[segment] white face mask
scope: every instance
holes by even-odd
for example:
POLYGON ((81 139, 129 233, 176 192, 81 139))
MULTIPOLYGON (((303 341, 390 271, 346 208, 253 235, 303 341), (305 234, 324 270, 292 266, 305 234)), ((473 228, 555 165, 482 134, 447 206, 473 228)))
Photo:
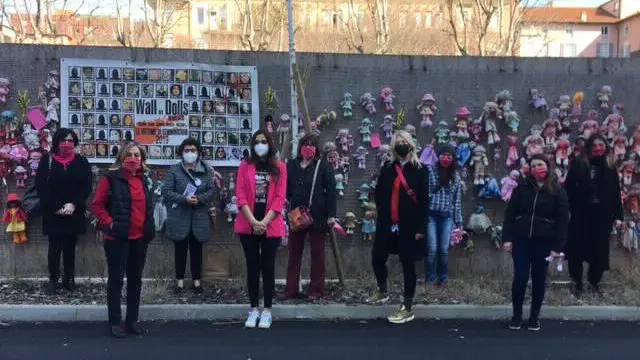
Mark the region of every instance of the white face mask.
POLYGON ((261 157, 267 154, 269 150, 269 148, 268 144, 256 144, 255 146, 254 144, 254 149, 257 155, 261 157))
POLYGON ((193 152, 185 152, 187 153, 183 153, 183 159, 185 163, 191 164, 195 162, 196 162, 197 158, 198 158, 198 154, 193 152))

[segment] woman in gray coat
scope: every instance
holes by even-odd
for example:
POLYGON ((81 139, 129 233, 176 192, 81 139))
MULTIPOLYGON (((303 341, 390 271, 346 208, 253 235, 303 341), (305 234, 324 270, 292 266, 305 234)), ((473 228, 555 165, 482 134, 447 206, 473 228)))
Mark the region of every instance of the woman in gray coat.
POLYGON ((184 288, 184 278, 186 266, 187 252, 190 253, 191 272, 195 293, 202 293, 202 287, 200 282, 202 271, 202 253, 203 243, 209 241, 211 234, 211 229, 208 211, 214 196, 215 190, 213 172, 200 158, 201 148, 199 141, 192 138, 186 138, 177 150, 178 155, 182 156, 183 161, 171 166, 163 181, 163 197, 167 210, 167 216, 165 233, 167 238, 175 242, 175 248, 176 292, 182 292, 184 288))

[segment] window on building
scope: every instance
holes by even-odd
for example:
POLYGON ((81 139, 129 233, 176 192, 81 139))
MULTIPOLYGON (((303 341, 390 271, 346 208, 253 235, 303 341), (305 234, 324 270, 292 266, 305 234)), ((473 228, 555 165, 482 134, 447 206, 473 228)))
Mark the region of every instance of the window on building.
POLYGON ((621 51, 621 56, 626 58, 630 57, 630 46, 629 42, 625 41, 623 44, 621 51))
POLYGON ((565 43, 563 46, 562 52, 562 56, 567 57, 576 57, 577 55, 577 45, 574 43, 565 43))
POLYGON ((402 28, 403 27, 407 25, 407 21, 408 15, 406 12, 401 12, 399 16, 399 24, 402 28))
POLYGON ((232 27, 231 20, 228 16, 227 6, 228 5, 224 4, 220 6, 218 18, 219 18, 220 26, 221 29, 226 29, 232 27))
POLYGON ((436 26, 438 27, 442 27, 444 22, 444 17, 443 13, 438 13, 436 17, 436 26))
POLYGON ((196 20, 198 25, 204 25, 205 23, 205 10, 203 7, 200 7, 196 8, 196 20))
POLYGON ((566 26, 565 29, 565 34, 569 36, 573 36, 574 34, 574 30, 572 26, 566 26))
POLYGON ((172 48, 174 45, 174 38, 173 34, 166 34, 165 36, 164 43, 164 47, 168 48, 172 48))
POLYGON ((415 16, 415 25, 417 26, 421 26, 422 24, 422 14, 420 13, 416 13, 415 16))
POLYGON ((425 27, 432 27, 433 23, 433 16, 432 12, 427 12, 425 15, 425 27))
POLYGON ((498 16, 494 14, 493 14, 490 19, 488 25, 490 29, 497 29, 498 27, 498 16))
POLYGON ((331 11, 326 11, 326 10, 322 12, 322 22, 324 26, 328 26, 332 25, 332 15, 331 11))
POLYGON ((611 55, 611 44, 607 42, 603 42, 605 43, 599 43, 597 47, 597 56, 603 58, 609 58, 611 55))
POLYGON ((630 31, 629 24, 625 24, 624 28, 623 33, 625 37, 628 36, 630 31))
POLYGON ((608 40, 609 36, 608 26, 602 26, 601 29, 601 38, 604 40, 608 40))

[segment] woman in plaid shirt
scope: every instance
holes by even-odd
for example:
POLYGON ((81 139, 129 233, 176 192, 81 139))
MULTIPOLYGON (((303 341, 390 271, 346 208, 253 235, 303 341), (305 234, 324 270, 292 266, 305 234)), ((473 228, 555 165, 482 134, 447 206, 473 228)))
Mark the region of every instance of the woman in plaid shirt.
POLYGON ((430 196, 427 229, 427 257, 425 261, 425 279, 427 284, 434 283, 438 286, 446 286, 448 271, 448 250, 453 226, 461 227, 463 223, 462 212, 462 186, 460 178, 456 172, 456 168, 454 163, 455 153, 454 147, 448 144, 443 144, 436 149, 438 160, 435 164, 429 167, 428 178, 429 198, 430 196))

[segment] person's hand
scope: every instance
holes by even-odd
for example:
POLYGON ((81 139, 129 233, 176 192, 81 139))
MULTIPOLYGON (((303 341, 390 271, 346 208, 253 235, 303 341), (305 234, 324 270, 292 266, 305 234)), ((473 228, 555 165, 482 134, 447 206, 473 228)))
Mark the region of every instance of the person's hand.
POLYGON ((617 218, 614 222, 614 226, 617 228, 618 228, 622 225, 622 221, 618 219, 617 218))
POLYGON ((255 221, 250 225, 252 225, 253 233, 257 235, 261 235, 265 233, 266 231, 266 226, 263 222, 259 221, 255 221))
POLYGON ((563 254, 558 252, 552 251, 551 250, 549 256, 555 259, 556 258, 562 258, 563 256, 563 254))
POLYGON ((510 253, 512 252, 512 243, 510 242, 504 242, 502 248, 503 246, 503 250, 510 253))
POLYGON ((415 239, 418 240, 420 240, 424 238, 424 234, 420 233, 418 233, 415 235, 415 239))
POLYGON ((60 215, 71 215, 73 214, 75 210, 75 206, 71 203, 66 203, 60 211, 59 210, 60 215))
POLYGON ((199 203, 198 198, 194 195, 190 196, 187 200, 189 204, 193 206, 197 206, 199 203))
POLYGON ((333 217, 329 217, 327 220, 327 224, 330 226, 334 225, 335 221, 335 218, 333 217))

